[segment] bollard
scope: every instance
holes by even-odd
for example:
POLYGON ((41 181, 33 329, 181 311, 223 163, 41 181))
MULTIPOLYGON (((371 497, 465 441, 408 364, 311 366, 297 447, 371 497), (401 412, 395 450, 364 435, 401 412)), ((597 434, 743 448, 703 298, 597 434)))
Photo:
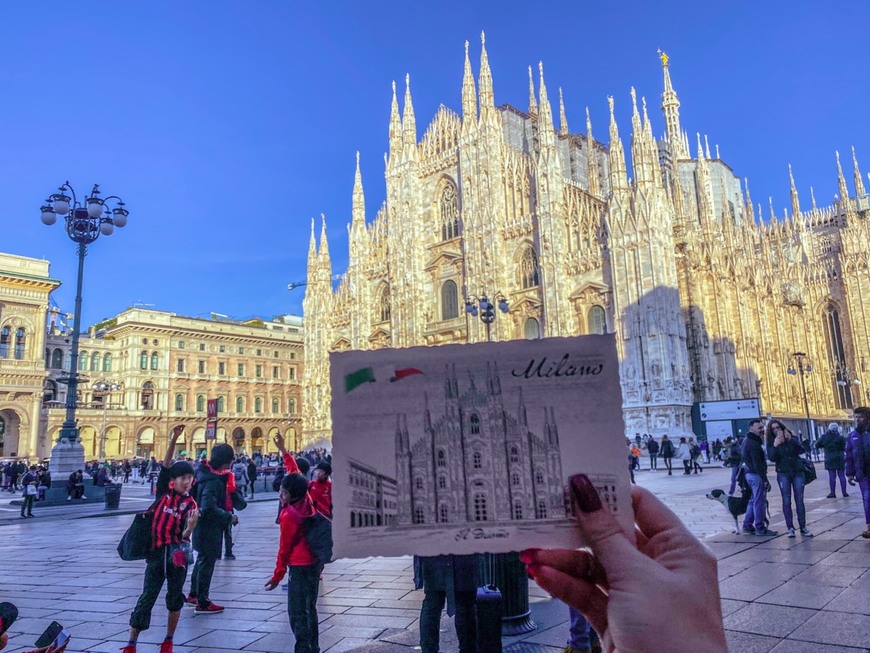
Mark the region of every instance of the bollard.
POLYGON ((500 591, 503 601, 502 636, 512 636, 527 633, 534 630, 538 627, 530 617, 528 577, 526 573, 525 566, 519 559, 519 554, 515 552, 510 553, 490 554, 481 555, 481 570, 485 585, 493 586, 500 591))

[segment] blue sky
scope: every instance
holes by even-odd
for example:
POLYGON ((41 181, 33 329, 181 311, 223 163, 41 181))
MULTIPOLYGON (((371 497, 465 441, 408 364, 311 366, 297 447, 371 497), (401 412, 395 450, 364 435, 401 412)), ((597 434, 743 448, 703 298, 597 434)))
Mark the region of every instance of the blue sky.
POLYGON ((355 151, 360 149, 369 220, 384 199, 383 154, 387 148, 391 81, 410 73, 419 137, 441 103, 459 112, 464 40, 470 40, 475 76, 479 67, 479 32, 485 29, 497 104, 528 105, 527 65, 543 60, 551 98, 563 86, 571 131, 585 131, 584 106, 590 106, 596 138, 607 137, 607 95, 614 95, 623 139, 629 138, 630 85, 648 99, 657 136, 665 130, 660 112, 661 74, 656 49, 668 51, 685 130, 706 133, 738 175, 748 177, 756 204, 772 195, 779 214, 789 202, 787 163, 792 163, 803 206, 808 206, 811 184, 820 204, 829 204, 837 190, 834 149, 840 150, 851 189, 851 144, 865 172, 870 170, 868 2, 593 3, 589 2, 323 2, 191 0, 182 1, 4 3, 0 77, 0 190, 5 201, 0 251, 50 259, 53 275, 65 282, 54 298, 71 313, 75 278, 75 250, 59 224, 49 229, 39 222, 38 207, 60 182, 69 179, 81 194, 94 183, 124 198, 131 212, 128 227, 92 246, 86 265, 84 320, 89 324, 139 302, 193 316, 217 312, 239 318, 301 311, 302 290, 287 292, 286 283, 304 279, 310 217, 326 213, 334 268, 344 269, 355 151))

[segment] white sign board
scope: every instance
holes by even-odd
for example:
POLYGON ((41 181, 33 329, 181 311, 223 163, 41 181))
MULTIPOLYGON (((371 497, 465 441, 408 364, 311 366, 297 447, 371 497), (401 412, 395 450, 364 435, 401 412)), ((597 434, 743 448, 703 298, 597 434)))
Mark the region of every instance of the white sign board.
POLYGON ((628 533, 634 533, 616 348, 613 334, 566 338, 332 353, 330 357, 332 395, 334 504, 333 531, 336 557, 459 554, 518 551, 529 547, 574 548, 583 544, 573 519, 568 479, 579 472, 587 475, 628 533))
POLYGON ((700 418, 703 421, 713 421, 743 419, 749 419, 760 416, 758 399, 741 399, 737 400, 708 402, 701 402, 699 406, 700 418))
POLYGON ((724 421, 708 421, 705 425, 706 435, 708 440, 718 438, 722 439, 733 436, 732 423, 729 419, 724 421))

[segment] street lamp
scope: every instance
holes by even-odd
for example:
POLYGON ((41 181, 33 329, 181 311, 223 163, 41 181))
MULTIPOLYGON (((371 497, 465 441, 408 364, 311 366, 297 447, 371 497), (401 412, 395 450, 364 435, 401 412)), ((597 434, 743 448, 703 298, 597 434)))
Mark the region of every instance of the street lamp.
POLYGON ((811 421, 805 382, 804 375, 812 372, 812 367, 807 361, 807 354, 803 352, 795 352, 791 354, 787 373, 791 375, 799 375, 806 419, 807 437, 811 443, 813 440, 811 426, 811 421))
POLYGON ((843 362, 839 360, 832 372, 838 386, 844 389, 845 408, 850 409, 854 406, 853 390, 853 386, 861 386, 861 380, 855 377, 855 372, 843 362))
POLYGON ((121 389, 122 385, 114 381, 101 380, 94 383, 92 387, 95 395, 100 394, 103 411, 102 429, 100 439, 99 452, 99 456, 102 461, 106 458, 105 443, 106 445, 106 413, 112 393, 121 389))
POLYGON ((495 321, 496 317, 495 307, 497 306, 499 311, 506 314, 510 310, 509 305, 507 300, 501 292, 497 292, 493 298, 497 302, 495 305, 489 300, 485 294, 478 298, 474 296, 466 297, 465 306, 466 313, 474 317, 479 317, 486 327, 486 331, 487 341, 491 341, 491 324, 495 321))
POLYGON ((58 216, 64 217, 67 236, 77 244, 78 266, 72 341, 69 374, 62 380, 68 385, 65 420, 60 431, 57 442, 52 450, 50 469, 52 477, 59 478, 81 467, 84 461, 84 451, 79 439, 79 433, 75 416, 77 391, 79 382, 78 361, 81 324, 82 292, 84 263, 88 245, 96 241, 100 235, 109 236, 114 232, 115 227, 122 228, 127 224, 128 212, 124 207, 124 202, 117 196, 100 197, 99 186, 95 184, 90 193, 80 203, 70 183, 66 181, 59 188, 57 193, 52 194, 41 208, 41 221, 48 226, 54 225, 58 216), (116 205, 109 211, 107 203, 111 200, 116 205))

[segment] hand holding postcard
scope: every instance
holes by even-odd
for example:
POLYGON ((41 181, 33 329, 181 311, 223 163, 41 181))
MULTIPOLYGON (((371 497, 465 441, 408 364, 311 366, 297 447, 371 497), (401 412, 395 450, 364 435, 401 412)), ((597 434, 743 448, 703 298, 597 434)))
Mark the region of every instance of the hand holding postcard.
POLYGON ((616 348, 613 334, 580 337, 332 353, 330 357, 332 397, 334 496, 333 532, 336 557, 457 554, 518 551, 527 548, 575 548, 584 545, 574 522, 568 480, 575 473, 586 473, 627 533, 634 533, 616 348))

